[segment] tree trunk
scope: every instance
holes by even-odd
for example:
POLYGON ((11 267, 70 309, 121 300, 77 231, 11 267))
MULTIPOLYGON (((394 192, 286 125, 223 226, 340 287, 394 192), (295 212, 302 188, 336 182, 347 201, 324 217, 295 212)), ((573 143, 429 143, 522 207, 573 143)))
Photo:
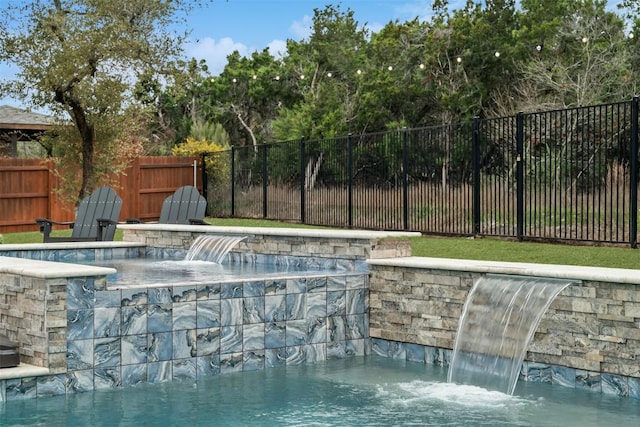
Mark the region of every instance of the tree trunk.
POLYGON ((94 137, 93 126, 87 120, 86 113, 80 104, 74 100, 69 100, 68 104, 71 108, 72 117, 80 134, 82 143, 82 171, 81 186, 78 200, 81 200, 93 190, 94 180, 94 137))

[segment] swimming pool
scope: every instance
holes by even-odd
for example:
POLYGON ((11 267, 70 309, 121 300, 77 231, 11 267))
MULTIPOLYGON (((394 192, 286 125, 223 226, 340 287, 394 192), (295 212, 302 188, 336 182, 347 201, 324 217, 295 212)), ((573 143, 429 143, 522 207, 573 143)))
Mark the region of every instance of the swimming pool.
POLYGON ((583 390, 575 390, 544 384, 519 382, 513 396, 469 386, 460 386, 446 383, 446 368, 374 356, 365 356, 249 372, 224 374, 195 381, 189 380, 152 384, 142 384, 132 387, 18 401, 0 407, 0 417, 3 426, 74 426, 78 425, 125 426, 141 425, 150 426, 181 425, 208 426, 374 426, 409 425, 432 426, 567 426, 640 425, 640 408, 635 401, 583 390))

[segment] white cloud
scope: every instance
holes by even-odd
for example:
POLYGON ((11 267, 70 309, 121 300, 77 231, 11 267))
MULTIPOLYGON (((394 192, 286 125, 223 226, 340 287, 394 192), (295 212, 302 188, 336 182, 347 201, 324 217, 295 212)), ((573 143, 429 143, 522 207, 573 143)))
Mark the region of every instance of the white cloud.
POLYGON ((312 33, 313 18, 309 15, 305 15, 300 21, 294 21, 292 25, 288 28, 293 35, 295 40, 303 40, 308 38, 312 33))
POLYGON ((267 46, 271 55, 277 59, 284 57, 287 53, 287 48, 286 41, 280 40, 274 40, 267 45, 267 46))
POLYGON ((217 75, 221 73, 227 63, 227 56, 237 50, 241 56, 248 56, 251 50, 245 45, 241 43, 235 42, 230 38, 226 37, 217 41, 212 38, 206 37, 186 47, 186 51, 188 58, 193 57, 199 60, 204 59, 210 71, 213 75, 217 75))

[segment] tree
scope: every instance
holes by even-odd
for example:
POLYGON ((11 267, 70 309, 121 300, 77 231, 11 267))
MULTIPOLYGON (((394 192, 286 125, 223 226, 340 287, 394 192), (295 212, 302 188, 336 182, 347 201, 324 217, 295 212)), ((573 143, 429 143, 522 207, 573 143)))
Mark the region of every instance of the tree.
POLYGON ((101 122, 113 122, 115 117, 125 114, 127 107, 134 103, 132 88, 139 77, 162 76, 159 81, 170 82, 175 62, 179 59, 185 35, 169 29, 184 21, 185 13, 206 0, 32 0, 8 5, 2 11, 0 22, 0 61, 15 64, 18 69, 16 79, 3 83, 2 91, 26 100, 31 106, 48 109, 63 121, 71 119, 81 143, 79 156, 82 163, 82 177, 78 199, 87 194, 98 184, 95 166, 95 157, 97 148, 113 139, 97 139, 97 128, 101 122))
POLYGON ((283 59, 285 72, 290 78, 290 85, 299 93, 299 98, 289 98, 296 103, 285 104, 273 126, 278 139, 296 139, 303 137, 310 139, 343 135, 349 132, 360 132, 364 129, 352 128, 359 114, 357 97, 359 87, 358 70, 363 68, 365 60, 365 48, 368 31, 358 25, 351 10, 344 12, 338 7, 327 5, 324 10, 315 9, 312 27, 312 33, 309 39, 298 42, 289 40, 287 44, 288 56, 283 59))
POLYGON ((627 98, 636 91, 636 79, 634 75, 632 41, 627 38, 624 32, 625 22, 614 13, 607 11, 605 0, 588 0, 580 2, 556 2, 546 1, 524 1, 521 16, 522 27, 518 33, 518 38, 524 46, 528 44, 530 53, 518 63, 522 78, 518 79, 511 89, 511 98, 519 111, 563 108, 618 101, 627 98), (551 19, 549 13, 557 14, 557 18, 551 19), (536 49, 532 47, 537 42, 536 49))

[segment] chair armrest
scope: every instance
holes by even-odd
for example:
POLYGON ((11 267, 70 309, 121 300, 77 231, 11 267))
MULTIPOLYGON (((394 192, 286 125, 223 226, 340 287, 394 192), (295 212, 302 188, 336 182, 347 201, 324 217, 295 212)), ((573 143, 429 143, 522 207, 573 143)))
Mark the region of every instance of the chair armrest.
POLYGON ((40 231, 43 235, 43 240, 45 243, 49 241, 50 234, 52 230, 52 225, 66 225, 70 227, 68 228, 73 228, 75 222, 60 222, 49 219, 43 218, 39 218, 34 221, 39 225, 40 231))
POLYGON ((68 225, 72 229, 75 223, 74 221, 66 222, 62 222, 56 221, 49 219, 43 218, 39 218, 35 220, 36 223, 42 226, 43 224, 56 225, 68 225))
POLYGON ((189 223, 192 225, 208 225, 210 224, 204 221, 205 220, 195 219, 189 219, 189 223))

